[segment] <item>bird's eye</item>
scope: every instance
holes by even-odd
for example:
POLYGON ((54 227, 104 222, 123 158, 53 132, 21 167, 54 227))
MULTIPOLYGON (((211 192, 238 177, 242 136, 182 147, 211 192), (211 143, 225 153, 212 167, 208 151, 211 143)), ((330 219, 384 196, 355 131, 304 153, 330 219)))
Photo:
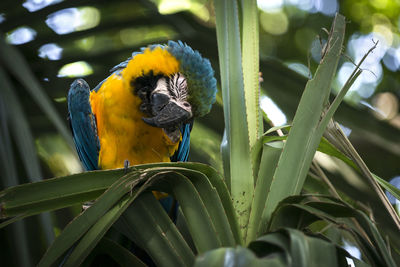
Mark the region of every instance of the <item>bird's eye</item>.
POLYGON ((184 102, 183 105, 186 107, 190 107, 190 104, 188 102, 184 102))

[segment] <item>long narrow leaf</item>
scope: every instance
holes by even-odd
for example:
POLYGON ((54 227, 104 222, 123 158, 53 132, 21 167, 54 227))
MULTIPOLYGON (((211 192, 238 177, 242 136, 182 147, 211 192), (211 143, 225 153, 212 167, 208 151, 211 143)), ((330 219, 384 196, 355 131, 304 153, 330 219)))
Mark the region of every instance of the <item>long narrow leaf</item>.
POLYGON ((112 225, 121 215, 131 203, 131 199, 127 194, 118 204, 113 207, 95 223, 79 242, 65 263, 64 267, 75 266, 80 266, 85 259, 91 251, 97 244, 112 225))
POLYGON ((10 118, 9 123, 17 145, 21 155, 22 162, 28 175, 28 178, 30 182, 39 181, 42 176, 40 169, 39 161, 37 155, 32 134, 28 125, 28 123, 23 111, 22 107, 17 99, 15 92, 15 88, 11 84, 3 69, 0 66, 0 94, 3 98, 8 100, 5 102, 6 108, 10 118))
POLYGON ((372 174, 374 178, 378 181, 378 183, 390 193, 397 199, 400 201, 400 189, 399 189, 393 185, 376 175, 374 174, 372 174))
POLYGON ((256 184, 259 176, 259 169, 261 162, 261 158, 264 144, 268 143, 269 142, 285 140, 287 139, 287 136, 262 136, 262 137, 258 139, 254 146, 252 147, 251 156, 253 168, 253 172, 257 174, 255 181, 256 184))
POLYGON ((0 191, 1 218, 5 218, 20 215, 32 215, 47 211, 58 209, 82 203, 96 198, 102 194, 110 185, 123 175, 123 170, 106 171, 89 172, 51 179, 29 184, 25 184, 9 188, 1 192, 0 191))
POLYGON ((290 228, 285 228, 278 231, 261 237, 249 245, 249 248, 256 251, 267 254, 269 251, 272 255, 277 250, 273 247, 279 247, 285 256, 286 262, 286 266, 302 266, 306 267, 311 266, 346 266, 347 263, 345 257, 347 254, 344 250, 337 245, 323 239, 305 235, 303 232, 290 228))
MULTIPOLYGON (((22 161, 29 180, 30 182, 39 181, 42 175, 37 154, 35 148, 32 134, 28 125, 28 123, 21 106, 15 94, 15 91, 3 69, 0 66, 0 95, 8 101, 5 103, 8 116, 8 120, 16 143, 19 150, 20 157, 22 161)), ((45 234, 46 242, 49 245, 54 239, 54 235, 50 215, 51 214, 45 213, 38 216, 42 228, 45 234)))
POLYGON ((221 246, 221 242, 218 237, 214 226, 203 202, 199 194, 187 177, 181 174, 174 174, 169 176, 164 181, 170 186, 170 190, 173 191, 175 196, 179 203, 183 203, 181 207, 194 243, 199 253, 201 253, 211 249, 216 248, 221 246))
POLYGON ((275 170, 282 150, 283 144, 282 142, 278 142, 274 143, 270 143, 264 144, 262 154, 260 167, 255 190, 249 222, 247 233, 246 238, 245 236, 246 244, 258 237, 263 228, 265 229, 266 222, 262 220, 262 213, 264 209, 265 202, 269 193, 270 188, 275 170))
POLYGON ((243 24, 242 25, 242 58, 243 72, 244 94, 246 105, 246 111, 249 135, 249 140, 250 146, 252 148, 258 138, 258 133, 262 131, 263 125, 259 123, 260 110, 259 97, 259 33, 258 28, 259 24, 258 19, 258 15, 257 0, 241 0, 243 24))
POLYGON ((346 136, 341 129, 338 123, 332 121, 328 128, 327 135, 329 137, 334 137, 334 143, 339 145, 343 150, 344 153, 349 156, 356 165, 359 171, 367 184, 371 187, 389 215, 394 224, 398 231, 400 231, 400 217, 396 212, 383 191, 374 177, 372 173, 367 166, 346 136))
POLYGON ((345 203, 332 197, 326 196, 320 196, 318 199, 317 196, 294 196, 286 199, 280 203, 271 220, 269 229, 272 230, 284 227, 291 227, 301 229, 318 220, 325 220, 336 225, 341 228, 350 232, 364 251, 367 251, 364 255, 368 257, 371 262, 378 266, 396 266, 382 237, 374 225, 366 215, 360 211, 350 207, 345 203), (356 219, 358 224, 354 223, 351 218, 356 219))
MULTIPOLYGON (((0 164, 1 168, 0 172, 2 175, 2 182, 5 187, 16 185, 19 183, 18 181, 16 165, 14 159, 14 153, 11 144, 11 139, 9 134, 7 118, 7 112, 5 103, 3 102, 4 98, 0 98, 0 164)), ((28 239, 24 221, 19 221, 14 225, 12 226, 11 230, 15 243, 18 244, 15 248, 19 259, 19 263, 25 266, 32 266, 28 245, 28 239)))
MULTIPOLYGON (((188 177, 195 187, 199 194, 211 219, 211 221, 216 231, 217 236, 220 241, 222 246, 235 246, 235 241, 232 230, 230 226, 229 222, 220 198, 218 195, 217 190, 213 188, 210 182, 207 178, 207 176, 200 172, 187 169, 176 169, 180 173, 188 177)), ((185 205, 185 203, 182 203, 181 206, 185 205)))
MULTIPOLYGON (((341 160, 354 169, 358 171, 359 171, 359 169, 354 162, 350 159, 325 138, 322 138, 321 142, 318 148, 318 150, 328 155, 333 156, 341 160)), ((372 173, 373 178, 385 189, 390 192, 393 196, 399 200, 400 200, 400 190, 375 174, 372 173)))
POLYGON ((222 178, 217 172, 216 170, 204 164, 187 162, 188 163, 179 164, 180 166, 185 167, 196 170, 206 175, 213 187, 217 190, 219 198, 220 198, 230 225, 230 227, 236 242, 236 244, 242 244, 242 238, 237 219, 236 218, 236 214, 232 204, 231 198, 229 193, 227 187, 222 178))
POLYGON ((117 180, 94 204, 68 225, 63 231, 61 235, 58 236, 52 245, 47 251, 39 263, 38 266, 49 266, 55 262, 59 257, 91 228, 119 199, 131 189, 125 185, 129 179, 134 179, 132 183, 138 182, 138 174, 129 174, 117 180))
POLYGON ((314 78, 308 81, 305 90, 301 99, 286 143, 280 158, 268 196, 263 214, 263 219, 268 220, 272 212, 281 200, 290 195, 299 193, 302 187, 312 160, 324 131, 317 131, 322 114, 327 105, 326 100, 329 95, 333 78, 335 74, 339 58, 340 58, 344 35, 345 21, 344 17, 340 15, 336 15, 331 31, 331 35, 327 45, 327 52, 317 70, 314 78))
POLYGON ((191 266, 194 260, 194 255, 185 241, 160 205, 151 194, 145 192, 135 200, 135 202, 128 208, 126 212, 117 223, 122 225, 127 235, 141 246, 151 257, 158 266, 191 266))
MULTIPOLYGON (((21 185, 8 188, 0 192, 1 214, 0 218, 8 218, 14 216, 28 216, 73 205, 80 204, 86 201, 95 199, 99 196, 126 172, 150 169, 162 171, 166 168, 171 171, 177 171, 183 168, 192 169, 204 173, 218 192, 229 218, 231 225, 235 225, 236 221, 231 219, 234 213, 232 207, 228 190, 221 176, 212 168, 206 165, 197 163, 157 163, 153 164, 138 165, 127 170, 122 169, 116 170, 108 170, 88 172, 50 179, 34 183, 21 185)), ((5 146, 0 147, 5 149, 5 146)), ((4 176, 9 178, 9 175, 4 176)), ((235 239, 237 234, 235 233, 235 239)))
POLYGON ((250 155, 250 145, 244 91, 242 64, 240 33, 239 28, 239 14, 237 1, 222 0, 214 2, 217 24, 217 36, 221 78, 221 82, 224 107, 224 115, 226 132, 230 156, 230 183, 231 194, 241 230, 245 231, 248 220, 251 202, 251 198, 253 194, 254 186, 252 169, 250 155))
POLYGON ((12 72, 16 78, 25 88, 31 96, 38 104, 41 109, 42 109, 71 147, 74 147, 72 139, 70 132, 67 128, 65 123, 58 114, 54 106, 34 76, 25 60, 18 51, 15 47, 9 45, 5 42, 4 38, 0 38, 0 59, 10 72, 12 72))
POLYGON ((121 266, 126 266, 145 267, 147 266, 138 258, 132 253, 130 251, 123 247, 119 244, 107 238, 103 237, 101 241, 99 243, 96 248, 96 252, 99 253, 103 253, 108 255, 112 257, 114 261, 118 263, 121 266))

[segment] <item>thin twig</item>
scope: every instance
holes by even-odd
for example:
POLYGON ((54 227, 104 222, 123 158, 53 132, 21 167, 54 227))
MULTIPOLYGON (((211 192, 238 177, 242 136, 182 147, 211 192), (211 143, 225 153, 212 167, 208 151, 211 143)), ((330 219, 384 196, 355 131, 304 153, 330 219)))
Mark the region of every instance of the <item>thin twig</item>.
POLYGON ((382 189, 372 175, 370 171, 360 156, 354 148, 351 143, 346 136, 342 131, 338 123, 334 122, 336 135, 341 142, 342 142, 347 153, 360 170, 361 174, 364 176, 375 191, 388 212, 391 216, 398 229, 400 230, 400 219, 393 207, 387 198, 385 194, 382 189))
MULTIPOLYGON (((344 202, 343 200, 337 192, 333 185, 331 183, 328 178, 324 172, 320 167, 318 163, 314 160, 313 161, 311 167, 313 170, 317 171, 320 176, 315 175, 323 180, 328 186, 329 189, 332 194, 333 195, 340 200, 344 202)), ((367 234, 354 217, 350 218, 350 219, 354 224, 357 229, 362 236, 372 245, 372 243, 370 239, 367 234)))
POLYGON ((327 185, 329 189, 329 190, 332 194, 334 196, 339 199, 343 201, 339 194, 337 192, 335 188, 330 181, 324 172, 320 167, 318 163, 314 159, 312 162, 312 166, 314 167, 316 171, 320 176, 320 177, 327 185))

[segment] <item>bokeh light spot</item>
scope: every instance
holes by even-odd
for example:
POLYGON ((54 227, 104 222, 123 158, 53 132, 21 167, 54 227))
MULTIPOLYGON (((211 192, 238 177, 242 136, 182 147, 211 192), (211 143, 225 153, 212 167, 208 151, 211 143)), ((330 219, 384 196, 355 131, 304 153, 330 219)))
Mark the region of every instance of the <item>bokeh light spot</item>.
POLYGON ((83 61, 77 61, 79 62, 70 63, 63 66, 59 71, 57 76, 60 77, 67 77, 71 78, 76 77, 81 77, 89 75, 93 73, 93 69, 92 68, 87 62, 83 61))
POLYGON ((75 41, 74 44, 79 48, 85 51, 87 51, 91 50, 94 46, 95 45, 96 37, 95 36, 91 36, 89 37, 83 38, 75 41))
POLYGON ((313 9, 314 5, 314 0, 288 0, 287 3, 295 6, 301 10, 306 11, 311 11, 313 9))
POLYGON ((88 29, 95 27, 100 23, 100 19, 101 17, 100 12, 97 8, 91 7, 83 7, 78 9, 81 21, 75 30, 80 31, 88 29))
POLYGON ((273 122, 274 126, 279 126, 284 125, 287 121, 285 114, 281 111, 277 105, 268 97, 266 96, 262 96, 260 102, 261 108, 267 115, 269 119, 273 122))
POLYGON ((387 6, 389 2, 389 0, 369 0, 372 6, 376 8, 377 9, 385 9, 387 6))
POLYGON ((362 79, 363 83, 366 83, 375 84, 379 83, 382 77, 383 73, 382 65, 381 65, 379 61, 375 63, 377 64, 369 64, 363 67, 364 72, 360 75, 360 79, 362 79))
POLYGON ((373 32, 378 34, 382 36, 385 40, 386 41, 386 45, 391 46, 393 42, 393 34, 391 30, 386 25, 380 24, 376 24, 378 25, 374 25, 373 30, 373 32))
POLYGON ((46 135, 39 137, 36 141, 36 146, 39 156, 50 169, 55 176, 63 176, 82 172, 81 165, 78 158, 74 156, 70 149, 68 145, 62 137, 58 135, 46 135))
POLYGON ((29 12, 34 12, 50 5, 51 5, 62 2, 64 0, 28 0, 22 4, 29 12))
POLYGON ((39 48, 39 57, 44 58, 46 58, 50 60, 58 60, 61 58, 63 49, 57 45, 53 43, 49 43, 44 45, 39 48))
POLYGON ((93 7, 82 7, 80 8, 69 8, 57 11, 49 15, 46 20, 46 24, 54 31, 58 34, 67 34, 76 31, 80 31, 92 28, 96 26, 100 23, 100 13, 98 9, 93 7))
POLYGON ((190 1, 188 0, 162 0, 159 2, 158 9, 161 14, 170 14, 175 13, 180 11, 189 10, 191 5, 190 1))
MULTIPOLYGON (((373 94, 375 89, 382 79, 383 74, 383 70, 381 60, 385 55, 388 48, 386 40, 381 34, 372 32, 367 35, 354 34, 350 37, 350 41, 348 43, 348 51, 351 57, 356 64, 360 61, 372 46, 378 41, 379 42, 376 48, 370 53, 361 66, 362 73, 353 86, 358 94, 364 98, 368 98, 373 94)), ((340 75, 340 71, 339 73, 339 78, 340 82, 344 82, 342 81, 340 75)))
MULTIPOLYGON (((338 72, 338 79, 340 86, 340 88, 342 88, 348 79, 355 68, 354 64, 347 62, 340 67, 340 68, 338 72)), ((361 86, 361 80, 359 79, 357 79, 353 84, 350 89, 349 92, 353 91, 357 91, 361 86)))
POLYGON ((189 11, 194 15, 200 19, 206 22, 210 20, 210 15, 209 11, 205 6, 204 4, 198 2, 187 0, 161 0, 157 2, 158 6, 158 11, 162 14, 164 15, 176 13, 182 11, 189 11))
POLYGON ((388 50, 383 58, 384 65, 391 71, 393 71, 393 72, 400 68, 400 47, 396 49, 392 48, 388 49, 388 50))
POLYGON ((283 4, 283 0, 257 0, 257 4, 260 9, 266 12, 278 11, 282 8, 283 4))
POLYGON ((0 24, 6 20, 5 14, 4 13, 0 13, 0 24))
POLYGON ((67 34, 73 32, 80 23, 79 13, 77 8, 67 8, 69 9, 64 9, 51 14, 50 14, 46 20, 46 24, 54 31, 58 34, 67 34))
POLYGON ((6 34, 6 38, 7 42, 11 44, 18 45, 26 43, 31 41, 35 38, 37 34, 36 31, 29 27, 23 26, 22 26, 6 34))
POLYGON ((376 95, 373 99, 373 106, 379 111, 374 114, 380 119, 385 120, 389 120, 393 118, 397 115, 399 107, 399 104, 397 98, 393 93, 389 92, 383 92, 385 93, 380 93, 376 95))
POLYGON ((270 13, 263 12, 261 13, 260 20, 261 25, 264 30, 265 31, 273 35, 279 35, 284 34, 287 30, 289 25, 289 21, 287 16, 284 12, 280 11, 278 12, 268 12, 270 13))
POLYGON ((328 0, 330 1, 322 0, 315 0, 314 5, 315 9, 319 12, 325 15, 332 16, 338 11, 338 4, 337 0, 328 0))
MULTIPOLYGON (((364 70, 358 78, 353 84, 348 92, 357 92, 357 94, 363 98, 368 98, 372 96, 375 91, 377 84, 381 81, 376 78, 382 76, 382 68, 380 64, 375 65, 370 65, 368 70, 364 70)), ((345 62, 340 68, 338 74, 338 80, 341 88, 342 88, 351 74, 355 68, 354 64, 349 62, 345 62)))

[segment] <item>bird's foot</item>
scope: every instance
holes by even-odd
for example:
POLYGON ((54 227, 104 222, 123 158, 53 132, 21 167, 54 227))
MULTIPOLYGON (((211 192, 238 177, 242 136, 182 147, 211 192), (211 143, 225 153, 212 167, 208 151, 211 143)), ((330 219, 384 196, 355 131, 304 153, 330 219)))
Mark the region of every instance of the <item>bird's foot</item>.
POLYGON ((128 173, 129 165, 130 165, 129 160, 125 160, 124 163, 124 174, 127 174, 128 173))

